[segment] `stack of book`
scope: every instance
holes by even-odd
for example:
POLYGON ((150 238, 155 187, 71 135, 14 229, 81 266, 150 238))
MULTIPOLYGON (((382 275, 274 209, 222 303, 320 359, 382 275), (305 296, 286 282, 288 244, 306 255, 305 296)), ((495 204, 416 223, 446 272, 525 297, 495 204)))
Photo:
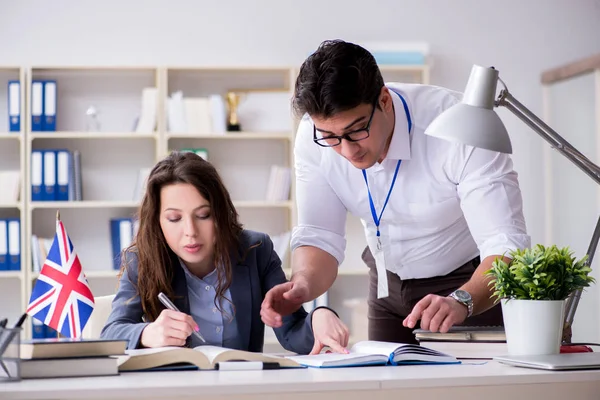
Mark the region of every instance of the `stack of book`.
POLYGON ((22 342, 20 348, 21 368, 21 375, 22 379, 35 378, 49 378, 118 375, 118 359, 112 356, 124 355, 127 341, 117 340, 87 339, 54 338, 52 339, 36 339, 22 342))

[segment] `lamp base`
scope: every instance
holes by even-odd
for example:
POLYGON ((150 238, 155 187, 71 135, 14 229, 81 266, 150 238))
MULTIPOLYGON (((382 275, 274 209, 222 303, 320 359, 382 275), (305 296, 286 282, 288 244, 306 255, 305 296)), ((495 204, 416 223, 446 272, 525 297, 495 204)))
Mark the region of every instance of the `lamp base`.
POLYGON ((566 344, 570 344, 572 339, 572 328, 570 324, 566 323, 565 322, 563 329, 562 342, 560 343, 566 344))

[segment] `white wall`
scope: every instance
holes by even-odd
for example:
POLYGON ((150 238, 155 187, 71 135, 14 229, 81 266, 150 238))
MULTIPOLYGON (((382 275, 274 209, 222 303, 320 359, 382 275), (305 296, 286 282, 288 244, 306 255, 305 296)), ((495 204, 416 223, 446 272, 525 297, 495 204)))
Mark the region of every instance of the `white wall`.
MULTIPOLYGON (((431 77, 432 83, 462 91, 473 63, 495 66, 516 97, 541 116, 542 96, 539 81, 541 71, 600 51, 600 0, 505 0, 501 2, 488 0, 398 0, 372 1, 369 7, 365 1, 331 0, 283 1, 279 0, 225 1, 174 0, 169 2, 156 0, 57 1, 53 2, 0 0, 0 64, 34 65, 109 64, 159 65, 242 64, 296 65, 324 39, 335 38, 360 41, 387 39, 430 42, 435 62, 431 77)), ((535 243, 544 241, 544 199, 542 153, 543 141, 507 112, 500 111, 513 137, 515 166, 520 175, 528 227, 535 243)))

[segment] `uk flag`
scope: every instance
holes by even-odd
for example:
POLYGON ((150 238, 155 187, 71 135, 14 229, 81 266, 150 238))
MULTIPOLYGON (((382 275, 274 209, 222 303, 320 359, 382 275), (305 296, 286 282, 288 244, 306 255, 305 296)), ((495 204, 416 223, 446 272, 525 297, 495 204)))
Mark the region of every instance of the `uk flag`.
POLYGON ((64 336, 74 338, 80 337, 83 330, 94 308, 94 298, 72 243, 61 221, 57 219, 55 236, 47 257, 32 292, 27 310, 28 314, 54 329, 64 336))

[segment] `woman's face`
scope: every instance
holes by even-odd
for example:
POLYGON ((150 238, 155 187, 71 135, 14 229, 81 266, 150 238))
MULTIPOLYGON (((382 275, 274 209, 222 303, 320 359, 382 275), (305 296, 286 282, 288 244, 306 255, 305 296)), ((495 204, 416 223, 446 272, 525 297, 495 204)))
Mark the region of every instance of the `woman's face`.
POLYGON ((191 272, 206 273, 212 271, 213 265, 215 241, 215 227, 211 207, 209 203, 193 185, 185 183, 178 183, 165 186, 160 191, 160 226, 169 247, 185 264, 191 272))

